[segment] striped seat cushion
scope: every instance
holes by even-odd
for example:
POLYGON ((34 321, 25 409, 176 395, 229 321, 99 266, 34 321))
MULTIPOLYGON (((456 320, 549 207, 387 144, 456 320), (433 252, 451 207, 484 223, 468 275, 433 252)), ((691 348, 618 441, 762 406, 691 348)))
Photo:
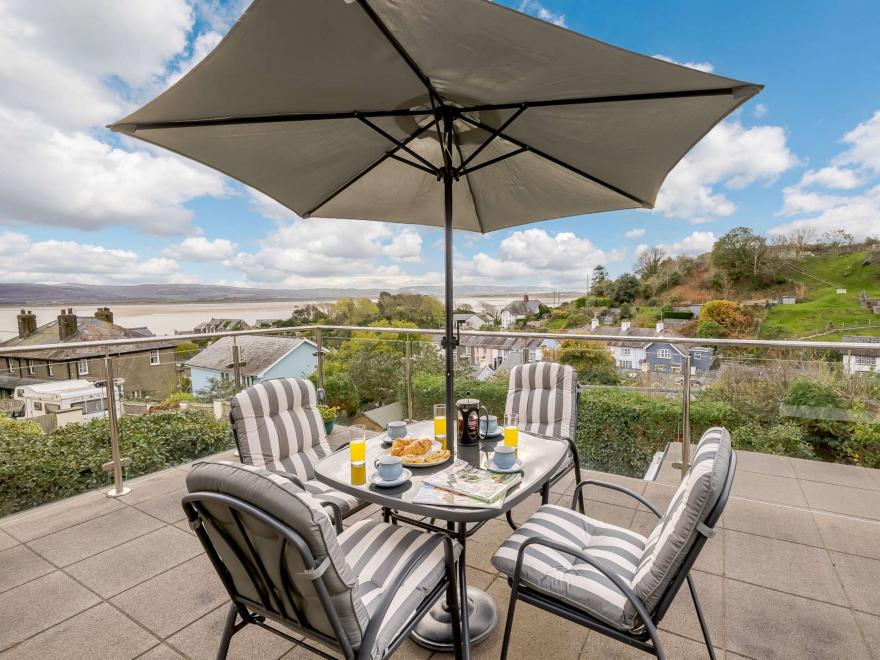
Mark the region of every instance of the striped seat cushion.
MULTIPOLYGON (((650 612, 657 605, 665 590, 674 579, 686 556, 693 546, 699 533, 699 525, 704 523, 717 502, 722 491, 731 466, 732 454, 730 435, 726 429, 718 427, 708 430, 704 433, 694 453, 690 470, 677 489, 667 510, 648 537, 644 553, 632 582, 632 589, 643 601, 650 612)), ((636 613, 631 604, 627 606, 627 619, 635 621, 636 613)))
POLYGON ((368 504, 366 501, 362 501, 352 496, 337 490, 335 490, 323 483, 316 480, 309 480, 304 482, 305 490, 311 494, 317 500, 323 502, 330 502, 336 505, 339 509, 343 517, 368 504))
POLYGON ((561 439, 574 439, 577 411, 577 379, 575 371, 571 366, 545 362, 538 362, 515 366, 511 371, 505 410, 505 414, 515 413, 519 415, 519 428, 524 431, 561 439))
MULTIPOLYGON (((492 564, 501 572, 513 576, 520 546, 527 539, 535 536, 556 541, 574 547, 600 562, 603 567, 619 576, 628 584, 634 576, 644 551, 646 540, 643 536, 626 529, 592 519, 579 513, 557 505, 544 505, 513 533, 493 555, 492 564)), ((626 598, 605 575, 596 569, 570 555, 545 547, 532 545, 525 551, 521 579, 529 587, 558 599, 614 626, 624 629, 626 598)))
MULTIPOLYGON (((377 520, 365 520, 352 525, 339 536, 339 542, 356 577, 361 600, 371 618, 375 612, 384 594, 408 559, 437 534, 409 527, 393 525, 377 520)), ((430 591, 435 588, 444 575, 444 544, 440 543, 418 566, 403 583, 394 597, 383 619, 376 645, 371 652, 371 658, 382 658, 390 643, 401 629, 410 621, 414 613, 430 591)), ((456 555, 461 547, 456 542, 456 555)))
POLYGON ((231 399, 231 417, 238 440, 242 462, 273 471, 286 471, 294 474, 304 481, 314 479, 316 462, 332 453, 318 406, 316 390, 310 380, 287 378, 269 380, 253 385, 231 399))

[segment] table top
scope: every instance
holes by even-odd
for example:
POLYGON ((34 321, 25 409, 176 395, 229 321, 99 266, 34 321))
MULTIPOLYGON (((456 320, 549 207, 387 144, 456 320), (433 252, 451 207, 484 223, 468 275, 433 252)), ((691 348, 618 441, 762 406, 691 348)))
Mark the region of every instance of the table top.
MULTIPOLYGON (((413 477, 407 482, 395 488, 383 488, 372 485, 369 480, 375 469, 373 465, 374 459, 386 453, 387 449, 382 446, 382 435, 367 439, 366 456, 366 483, 360 484, 353 483, 348 448, 340 450, 321 460, 316 467, 316 478, 329 486, 368 502, 406 512, 454 522, 477 522, 490 519, 505 513, 540 488, 563 465, 568 449, 566 442, 519 431, 518 456, 524 465, 522 481, 509 491, 501 508, 467 508, 413 503, 412 499, 421 487, 423 479, 449 466, 451 461, 432 467, 410 467, 413 477)), ((475 446, 459 446, 454 457, 484 468, 498 440, 486 440, 475 446)), ((433 437, 433 424, 429 421, 409 424, 407 428, 409 437, 433 437)))

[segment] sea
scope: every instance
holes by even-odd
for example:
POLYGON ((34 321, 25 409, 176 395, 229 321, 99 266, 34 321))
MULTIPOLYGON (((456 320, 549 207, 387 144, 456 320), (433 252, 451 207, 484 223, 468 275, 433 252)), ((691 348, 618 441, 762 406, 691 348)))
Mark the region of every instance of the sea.
MULTIPOLYGON (((335 300, 297 300, 295 301, 196 303, 123 304, 110 305, 114 315, 114 322, 125 327, 148 327, 155 335, 168 335, 192 330, 197 324, 212 318, 240 318, 253 325, 257 320, 288 318, 294 308, 311 303, 331 303, 335 300)), ((0 342, 18 335, 16 316, 22 308, 17 307, 0 307, 0 342)), ((456 299, 456 305, 469 304, 475 311, 479 311, 481 303, 487 303, 500 308, 519 297, 514 295, 506 296, 462 297, 456 299)), ((61 306, 32 306, 28 308, 36 314, 38 326, 47 323, 55 319, 61 310, 61 306)), ((579 293, 556 292, 539 298, 550 306, 575 298, 579 293)), ((75 312, 82 316, 93 315, 97 305, 74 306, 75 312)))

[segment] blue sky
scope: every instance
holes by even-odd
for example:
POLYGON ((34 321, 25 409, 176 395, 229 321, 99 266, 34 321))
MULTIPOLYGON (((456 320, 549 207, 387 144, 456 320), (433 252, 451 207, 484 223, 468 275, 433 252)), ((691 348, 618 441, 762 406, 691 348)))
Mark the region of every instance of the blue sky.
MULTIPOLYGON (((390 286, 442 282, 438 230, 342 221, 302 221, 278 205, 224 177, 169 154, 112 135, 102 127, 158 94, 211 49, 247 4, 239 0, 91 0, 84 2, 13 0, 0 5, 0 164, 0 281, 117 283, 152 282, 201 282, 263 287, 390 286)), ((745 225, 769 236, 801 227, 820 233, 842 227, 859 237, 880 234, 880 45, 876 35, 880 5, 869 1, 739 3, 555 0, 506 0, 504 4, 619 46, 767 86, 763 93, 713 131, 669 176, 654 211, 629 211, 547 222, 483 236, 461 234, 456 237, 458 282, 580 288, 592 266, 603 262, 615 275, 630 268, 640 246, 661 244, 671 253, 700 253, 732 226, 745 225)))

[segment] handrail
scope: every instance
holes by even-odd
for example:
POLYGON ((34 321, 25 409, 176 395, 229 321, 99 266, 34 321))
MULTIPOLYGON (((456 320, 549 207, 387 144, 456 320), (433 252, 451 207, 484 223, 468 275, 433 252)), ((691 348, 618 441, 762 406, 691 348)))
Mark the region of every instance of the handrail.
MULTIPOLYGON (((856 342, 819 342, 795 340, 731 339, 709 339, 674 336, 662 336, 654 337, 574 333, 485 331, 461 330, 461 335, 505 339, 544 339, 626 343, 640 344, 655 341, 677 345, 717 347, 736 347, 854 351, 880 354, 880 343, 856 342)), ((443 336, 444 329, 428 328, 403 328, 314 324, 281 328, 275 327, 233 331, 228 331, 88 341, 39 344, 23 346, 0 346, 0 354, 7 355, 45 350, 121 346, 222 338, 252 335, 313 332, 318 331, 368 332, 382 334, 443 336)))

